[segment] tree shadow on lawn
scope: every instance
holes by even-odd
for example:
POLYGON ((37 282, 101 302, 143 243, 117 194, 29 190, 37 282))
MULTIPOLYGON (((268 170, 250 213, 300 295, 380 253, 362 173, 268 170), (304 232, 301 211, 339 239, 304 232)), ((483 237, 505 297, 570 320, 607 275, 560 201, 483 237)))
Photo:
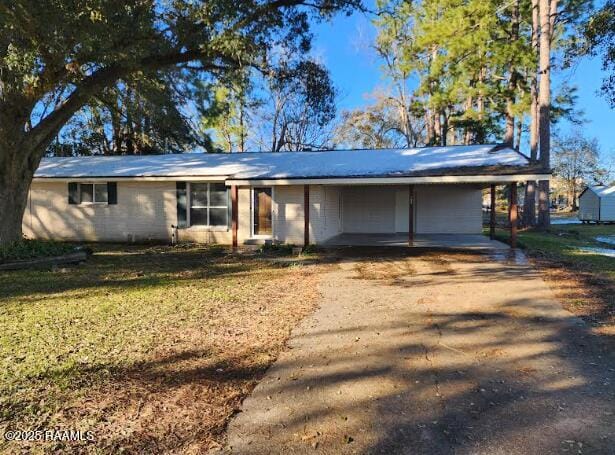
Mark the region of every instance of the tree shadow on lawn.
MULTIPOLYGON (((283 268, 261 255, 206 254, 190 251, 145 255, 119 250, 112 254, 95 256, 77 278, 54 274, 52 286, 43 282, 33 287, 26 274, 13 274, 2 279, 19 278, 19 283, 35 295, 7 300, 9 305, 35 303, 31 312, 32 331, 41 319, 38 311, 45 312, 54 326, 40 334, 23 333, 24 346, 9 344, 6 350, 13 378, 5 376, 5 388, 0 394, 0 429, 12 424, 25 428, 45 428, 51 425, 62 428, 93 429, 97 437, 95 448, 112 452, 124 447, 133 452, 200 451, 221 439, 227 421, 282 347, 291 327, 315 306, 313 272, 294 268, 287 274, 278 271, 283 268), (134 311, 127 291, 163 286, 172 285, 168 292, 137 295, 134 311), (87 312, 90 305, 100 310, 93 317, 96 324, 90 327, 80 319, 80 311, 87 312), (159 324, 155 319, 157 299, 166 299, 163 313, 173 317, 159 324), (54 303, 62 304, 63 298, 68 300, 68 310, 55 316, 54 303), (116 294, 108 301, 97 297, 109 292, 116 294), (133 337, 147 335, 143 346, 133 337), (64 330, 54 318, 71 326, 64 330), (62 349, 56 349, 49 343, 62 343, 62 349), (67 291, 63 293, 53 286, 63 286, 67 291), (181 298, 193 301, 172 302, 181 298)), ((93 450, 93 446, 64 444, 64 450, 93 450)), ((8 325, 11 317, 21 317, 20 308, 3 315, 8 325)), ((20 325, 15 330, 31 330, 20 325)), ((2 289, 9 297, 13 291, 2 289)))
MULTIPOLYGON (((91 291, 108 291, 154 287, 187 280, 246 275, 257 269, 277 269, 301 264, 301 260, 281 262, 275 262, 276 258, 294 259, 283 252, 270 252, 260 253, 250 252, 234 253, 228 248, 219 246, 173 247, 158 245, 139 245, 93 244, 94 254, 86 263, 78 266, 61 268, 56 271, 36 270, 0 272, 0 299, 27 297, 27 301, 50 299, 53 295, 82 290, 82 292, 70 295, 76 297, 86 295, 91 291)), ((449 260, 442 260, 443 254, 452 259, 481 260, 481 254, 469 255, 467 251, 450 249, 437 250, 422 248, 378 247, 354 247, 350 248, 330 248, 319 250, 310 262, 322 265, 351 261, 371 265, 375 260, 387 263, 412 260, 419 257, 446 264, 449 260)), ((442 275, 450 272, 442 269, 442 275)))
POLYGON ((84 265, 62 268, 56 271, 38 270, 0 272, 0 299, 27 297, 27 302, 53 298, 52 295, 71 292, 71 297, 79 297, 79 293, 73 295, 72 291, 81 291, 82 296, 92 291, 96 292, 157 287, 187 280, 204 280, 227 276, 243 277, 257 270, 274 269, 282 266, 266 260, 268 256, 251 254, 233 254, 230 250, 218 247, 201 247, 190 250, 183 248, 140 246, 136 247, 96 245, 97 250, 84 265))

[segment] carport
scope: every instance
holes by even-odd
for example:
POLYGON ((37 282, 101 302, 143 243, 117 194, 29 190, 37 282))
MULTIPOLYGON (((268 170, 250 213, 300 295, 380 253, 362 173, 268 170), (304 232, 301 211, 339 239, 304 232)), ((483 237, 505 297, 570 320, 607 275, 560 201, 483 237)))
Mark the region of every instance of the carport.
MULTIPOLYGON (((482 197, 485 184, 475 183, 458 183, 442 184, 433 179, 434 183, 411 185, 347 185, 338 188, 339 196, 339 223, 341 232, 325 241, 326 246, 409 246, 428 248, 494 248, 503 245, 482 235, 483 226, 482 197)), ((511 200, 510 216, 514 218, 516 200, 511 200)), ((509 222, 513 236, 516 219, 510 218, 509 222)), ((510 193, 516 192, 511 186, 510 193)))
POLYGON ((517 219, 517 186, 520 182, 548 180, 551 174, 517 151, 502 145, 431 147, 419 149, 366 150, 299 153, 292 156, 270 156, 264 165, 252 165, 252 169, 228 178, 225 183, 231 187, 233 234, 233 245, 238 246, 238 189, 249 188, 253 191, 268 191, 270 195, 270 231, 267 238, 273 243, 332 245, 398 245, 426 247, 446 246, 487 247, 495 237, 495 195, 497 186, 507 186, 509 191, 508 224, 510 228, 510 247, 516 247, 517 219), (489 240, 482 237, 482 193, 489 188, 491 196, 491 227, 489 240))

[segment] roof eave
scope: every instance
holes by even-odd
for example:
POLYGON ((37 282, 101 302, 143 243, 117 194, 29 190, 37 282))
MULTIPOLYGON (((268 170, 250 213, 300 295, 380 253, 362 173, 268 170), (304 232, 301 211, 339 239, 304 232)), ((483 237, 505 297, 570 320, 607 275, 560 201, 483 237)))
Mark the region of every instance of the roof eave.
POLYGON ((416 184, 457 183, 482 184, 504 184, 529 181, 550 180, 553 175, 546 173, 530 173, 528 174, 486 175, 452 175, 430 176, 379 176, 357 177, 323 177, 311 178, 307 177, 297 178, 256 178, 244 179, 230 178, 225 181, 227 186, 235 185, 244 186, 267 185, 273 186, 304 185, 312 184, 317 185, 383 185, 416 184))

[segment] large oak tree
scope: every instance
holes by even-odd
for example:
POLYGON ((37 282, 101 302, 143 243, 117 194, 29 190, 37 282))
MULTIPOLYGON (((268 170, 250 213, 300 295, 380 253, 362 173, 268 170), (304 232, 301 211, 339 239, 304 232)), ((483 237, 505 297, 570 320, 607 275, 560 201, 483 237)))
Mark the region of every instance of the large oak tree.
POLYGON ((136 74, 143 76, 153 75, 165 69, 200 72, 209 76, 222 79, 247 66, 257 68, 267 66, 267 51, 283 44, 303 54, 308 51, 311 37, 309 27, 312 18, 327 16, 339 11, 348 12, 359 6, 359 0, 170 0, 0 0, 0 244, 20 240, 22 218, 32 177, 50 143, 61 129, 93 96, 114 85, 118 80, 136 74))

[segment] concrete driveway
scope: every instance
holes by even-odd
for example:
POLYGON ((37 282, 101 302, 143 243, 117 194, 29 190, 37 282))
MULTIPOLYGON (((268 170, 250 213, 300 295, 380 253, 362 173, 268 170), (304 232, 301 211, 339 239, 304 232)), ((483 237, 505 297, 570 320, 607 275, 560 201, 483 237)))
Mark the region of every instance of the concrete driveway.
POLYGON ((591 334, 591 328, 563 309, 535 271, 520 257, 508 259, 505 252, 494 252, 492 256, 462 253, 414 253, 410 258, 397 251, 378 260, 347 257, 322 279, 322 307, 293 333, 289 346, 244 403, 243 410, 230 424, 226 451, 241 454, 281 453, 484 454, 615 453, 615 360, 611 342, 591 334))

